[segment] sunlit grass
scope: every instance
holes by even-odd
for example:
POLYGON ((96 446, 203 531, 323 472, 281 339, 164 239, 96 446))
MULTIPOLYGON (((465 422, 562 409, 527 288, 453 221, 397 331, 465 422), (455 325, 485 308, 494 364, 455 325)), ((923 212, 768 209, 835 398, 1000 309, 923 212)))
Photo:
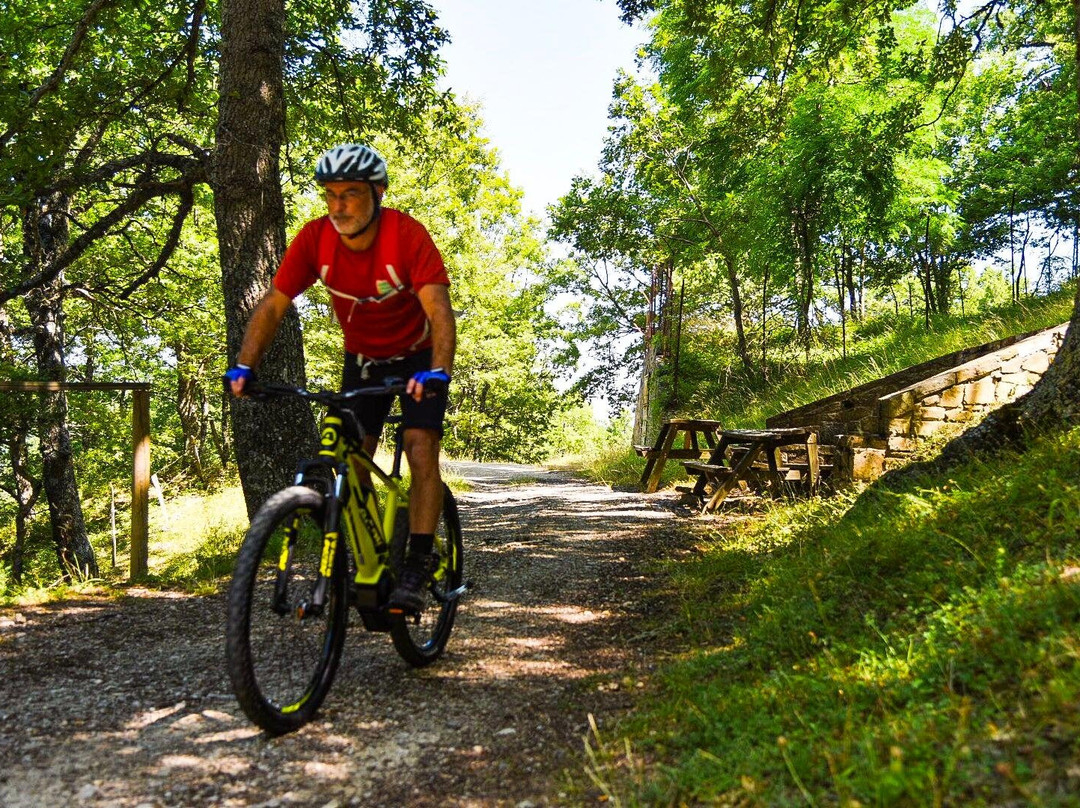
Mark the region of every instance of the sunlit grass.
MULTIPOLYGON (((680 404, 669 416, 715 419, 726 429, 763 428, 767 418, 962 349, 1060 324, 1071 317, 1073 288, 1069 287, 1046 298, 1037 298, 976 314, 934 317, 928 329, 922 318, 880 318, 849 326, 847 356, 843 358, 836 336, 827 329, 821 329, 807 353, 789 345, 786 350, 773 349, 784 361, 775 360, 768 381, 742 379, 728 336, 709 325, 706 332, 685 337, 695 348, 685 353, 680 385, 680 404)), ((619 487, 636 486, 647 461, 634 453, 627 440, 621 445, 608 445, 563 462, 592 481, 619 487)), ((661 488, 688 479, 680 462, 669 462, 664 469, 661 488)))
POLYGON ((667 564, 659 580, 676 594, 660 630, 681 648, 650 684, 650 694, 616 735, 594 752, 594 772, 624 804, 825 805, 1073 804, 1080 778, 1074 754, 1080 743, 1080 514, 1080 430, 1036 440, 1027 453, 992 459, 890 490, 879 485, 834 498, 774 506, 756 520, 714 529, 702 540, 700 556, 667 564))

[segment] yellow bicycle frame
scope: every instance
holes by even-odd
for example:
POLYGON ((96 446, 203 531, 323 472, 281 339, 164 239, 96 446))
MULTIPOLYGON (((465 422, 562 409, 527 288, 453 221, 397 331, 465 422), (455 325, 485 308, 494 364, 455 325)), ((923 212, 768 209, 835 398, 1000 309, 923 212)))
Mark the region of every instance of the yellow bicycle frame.
MULTIPOLYGON (((377 585, 388 560, 390 539, 399 507, 408 505, 408 492, 403 486, 400 478, 384 472, 365 451, 347 438, 340 416, 328 415, 322 420, 320 457, 335 461, 329 464, 335 469, 335 492, 339 501, 344 501, 341 518, 349 548, 355 559, 356 570, 355 583, 363 585, 377 585), (381 514, 376 492, 359 484, 358 473, 363 468, 383 483, 386 489, 386 500, 381 514)), ((336 526, 330 526, 325 535, 320 573, 328 578, 332 570, 338 538, 336 526)))

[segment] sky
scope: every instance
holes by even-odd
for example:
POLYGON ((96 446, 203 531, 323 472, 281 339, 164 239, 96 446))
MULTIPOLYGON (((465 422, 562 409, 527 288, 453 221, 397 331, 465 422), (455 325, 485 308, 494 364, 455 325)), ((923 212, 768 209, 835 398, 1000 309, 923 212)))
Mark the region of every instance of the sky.
POLYGON ((452 40, 442 51, 448 67, 443 87, 480 104, 485 134, 500 156, 503 170, 509 173, 512 183, 525 191, 524 208, 539 215, 567 191, 575 174, 595 172, 607 127, 607 110, 616 73, 620 67, 634 72, 636 52, 646 33, 622 23, 614 0, 431 0, 452 40))

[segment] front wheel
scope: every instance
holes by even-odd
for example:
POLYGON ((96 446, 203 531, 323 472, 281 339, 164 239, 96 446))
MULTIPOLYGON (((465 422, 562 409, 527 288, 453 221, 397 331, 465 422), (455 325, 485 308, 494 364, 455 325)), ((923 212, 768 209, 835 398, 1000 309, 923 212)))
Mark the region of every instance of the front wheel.
POLYGON ((298 729, 313 717, 331 686, 340 658, 347 626, 347 589, 345 552, 340 541, 334 554, 327 601, 320 614, 312 614, 309 604, 319 574, 324 542, 324 495, 308 488, 294 485, 275 494, 256 513, 238 555, 234 576, 228 595, 228 613, 226 633, 226 656, 229 675, 240 706, 254 723, 275 736, 298 729))
MULTIPOLYGON (((426 593, 426 602, 418 622, 407 616, 392 617, 390 632, 396 650, 405 661, 416 667, 428 666, 442 655, 453 627, 457 609, 457 598, 446 598, 463 584, 463 559, 461 529, 456 502, 450 490, 444 485, 442 514, 436 530, 433 549, 437 556, 437 567, 426 593)), ((391 565, 396 574, 401 570, 406 554, 409 534, 408 513, 403 507, 398 513, 391 545, 391 565)))

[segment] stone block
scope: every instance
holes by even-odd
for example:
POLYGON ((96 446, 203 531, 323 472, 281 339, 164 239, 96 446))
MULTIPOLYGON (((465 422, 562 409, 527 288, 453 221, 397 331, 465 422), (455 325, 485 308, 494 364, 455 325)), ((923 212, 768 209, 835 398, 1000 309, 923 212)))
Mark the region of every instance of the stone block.
POLYGON ((994 403, 996 399, 995 385, 991 378, 986 377, 976 380, 970 385, 965 398, 965 403, 969 405, 989 405, 994 403))
POLYGON ((932 395, 925 398, 921 401, 921 405, 925 408, 926 407, 931 407, 938 406, 941 402, 941 395, 932 395))
POLYGON ((917 440, 907 437, 895 436, 889 438, 887 446, 889 454, 900 452, 909 453, 915 451, 918 445, 917 440))
POLYGON ((965 386, 957 385, 949 388, 943 391, 940 397, 940 405, 949 408, 962 406, 964 397, 965 386))
POLYGON ((882 450, 862 448, 852 450, 850 474, 852 480, 871 481, 877 479, 885 472, 886 452, 882 450))
POLYGON ((885 471, 890 471, 897 468, 900 468, 906 465, 911 461, 906 457, 895 457, 890 455, 885 458, 885 471))
POLYGON ((1024 362, 1029 357, 1025 356, 1021 356, 1012 359, 1002 364, 1001 368, 1001 372, 1005 374, 1010 374, 1020 372, 1024 362))
POLYGON ((945 421, 949 422, 963 422, 970 421, 972 417, 971 411, 963 407, 959 408, 950 409, 947 413, 945 421))
POLYGON ((889 435, 909 435, 912 431, 912 421, 908 418, 902 418, 900 419, 893 419, 889 421, 888 432, 889 435))
POLYGON ((944 407, 932 406, 922 406, 916 414, 916 418, 925 421, 940 421, 945 420, 946 410, 944 407))
POLYGON ((915 400, 914 395, 909 391, 901 393, 884 398, 880 401, 883 417, 887 419, 896 419, 902 416, 910 414, 914 410, 915 400))
POLYGON ((997 384, 997 399, 999 403, 1006 403, 1015 399, 1017 395, 1016 393, 1017 385, 1005 382, 997 384))
POLYGON ((1041 375, 1045 373, 1050 364, 1050 359, 1046 352, 1039 352, 1028 357, 1022 366, 1024 370, 1041 375))
POLYGON ((1010 384, 1014 386, 1021 385, 1027 385, 1029 374, 1023 371, 1018 372, 1003 374, 1000 381, 1003 383, 1010 384))
POLYGON ((917 425, 916 434, 920 437, 927 437, 933 434, 943 426, 944 422, 940 421, 922 421, 917 425))

